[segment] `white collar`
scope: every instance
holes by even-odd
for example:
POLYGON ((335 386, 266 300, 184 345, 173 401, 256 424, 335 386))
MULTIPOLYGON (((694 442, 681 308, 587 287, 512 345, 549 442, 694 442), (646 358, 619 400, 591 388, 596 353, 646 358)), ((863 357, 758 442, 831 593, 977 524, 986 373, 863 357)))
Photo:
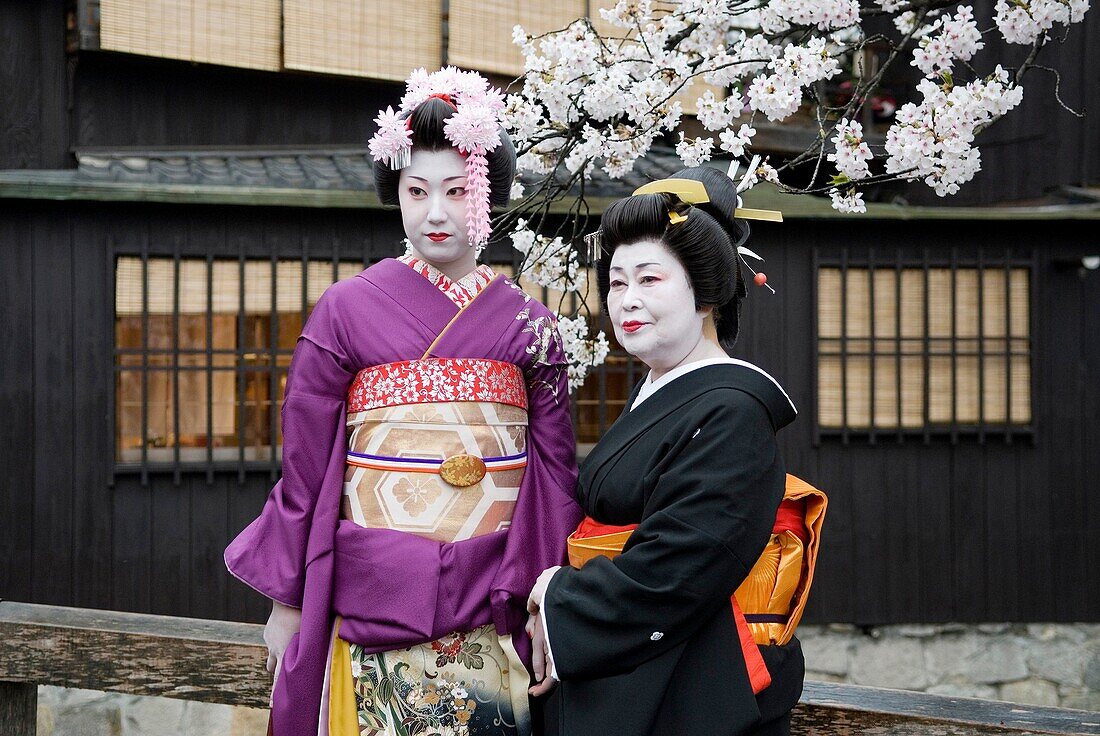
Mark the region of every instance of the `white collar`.
POLYGON ((767 372, 755 365, 743 360, 729 357, 703 359, 686 364, 669 371, 655 381, 652 380, 652 373, 648 374, 646 379, 640 388, 638 394, 630 408, 631 412, 644 402, 648 397, 667 384, 695 370, 708 366, 722 364, 737 365, 749 368, 767 377, 787 399, 793 409, 794 405, 789 396, 779 383, 767 372))

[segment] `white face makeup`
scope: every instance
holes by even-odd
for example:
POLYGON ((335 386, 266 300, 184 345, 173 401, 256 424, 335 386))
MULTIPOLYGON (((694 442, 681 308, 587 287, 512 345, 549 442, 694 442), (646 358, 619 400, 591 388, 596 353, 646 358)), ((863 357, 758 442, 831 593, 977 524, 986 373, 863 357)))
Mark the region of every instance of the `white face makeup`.
POLYGON ((476 252, 470 247, 466 225, 466 184, 465 159, 454 149, 431 151, 413 149, 411 157, 411 164, 400 171, 398 193, 403 226, 407 237, 412 246, 413 255, 433 265, 453 280, 463 277, 476 267, 476 252))
POLYGON ((710 309, 696 310, 693 291, 686 270, 668 248, 653 239, 618 246, 611 259, 608 307, 617 340, 626 350, 649 366, 654 380, 675 367, 711 355, 714 346, 703 336, 703 325, 710 309))

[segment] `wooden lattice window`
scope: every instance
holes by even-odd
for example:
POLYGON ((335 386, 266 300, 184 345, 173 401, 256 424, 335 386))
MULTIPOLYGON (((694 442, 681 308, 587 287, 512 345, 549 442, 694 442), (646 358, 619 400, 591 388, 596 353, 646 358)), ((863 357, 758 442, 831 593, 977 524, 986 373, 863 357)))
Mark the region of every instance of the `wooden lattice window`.
POLYGON ((873 251, 855 258, 846 250, 827 260, 817 256, 817 428, 820 434, 867 435, 895 434, 901 439, 906 433, 933 434, 999 434, 1010 437, 1031 432, 1031 264, 1008 253, 981 253, 966 261, 957 256, 877 259, 873 251))
POLYGON ((304 321, 325 288, 335 280, 356 274, 364 267, 357 261, 258 259, 230 259, 125 255, 117 257, 115 275, 115 468, 213 468, 218 466, 278 468, 282 431, 279 414, 289 361, 304 321))

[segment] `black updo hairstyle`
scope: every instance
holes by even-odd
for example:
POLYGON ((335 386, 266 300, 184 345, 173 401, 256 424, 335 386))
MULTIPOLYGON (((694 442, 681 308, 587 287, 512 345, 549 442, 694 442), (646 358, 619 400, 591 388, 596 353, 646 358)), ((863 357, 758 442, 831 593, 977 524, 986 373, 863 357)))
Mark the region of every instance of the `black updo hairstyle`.
POLYGON ((712 307, 719 344, 730 355, 738 335, 740 303, 746 294, 746 286, 741 272, 737 248, 748 240, 749 232, 747 222, 735 220, 733 214, 737 204, 736 184, 722 172, 710 167, 699 166, 680 170, 668 177, 701 181, 711 201, 695 205, 687 204, 674 194, 662 193, 636 195, 613 202, 604 212, 601 219, 602 249, 596 266, 598 288, 605 313, 610 285, 609 271, 613 253, 618 246, 645 240, 657 240, 666 246, 685 268, 693 291, 697 308, 712 307), (685 215, 687 219, 679 223, 671 223, 669 212, 685 215))
MULTIPOLYGON (((444 129, 445 121, 456 112, 455 107, 442 99, 433 97, 424 101, 402 119, 412 118, 411 128, 413 150, 419 149, 437 151, 454 148, 453 144, 445 137, 444 129)), ((505 130, 500 129, 500 142, 493 151, 486 153, 491 205, 504 207, 510 200, 511 189, 516 170, 516 155, 513 143, 505 130)), ((372 163, 377 194, 383 205, 399 205, 398 191, 400 171, 391 169, 388 162, 377 160, 372 163)))

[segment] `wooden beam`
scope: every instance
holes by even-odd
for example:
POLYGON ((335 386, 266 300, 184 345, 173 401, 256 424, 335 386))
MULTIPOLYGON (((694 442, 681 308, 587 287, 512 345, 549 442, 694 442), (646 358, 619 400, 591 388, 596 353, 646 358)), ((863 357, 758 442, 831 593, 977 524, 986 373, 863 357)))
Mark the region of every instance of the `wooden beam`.
POLYGON ((0 680, 117 692, 266 708, 272 679, 265 670, 266 654, 261 625, 27 604, 0 601, 0 680))
MULTIPOLYGON (((22 736, 35 733, 23 726, 35 711, 35 684, 41 684, 266 708, 271 680, 264 668, 266 653, 260 625, 26 604, 0 601, 0 734, 22 736)), ((792 717, 792 732, 834 736, 845 734, 886 733, 897 735, 985 736, 989 734, 1100 734, 1100 714, 1088 712, 851 685, 807 681, 801 700, 792 717)))
POLYGON ((0 681, 0 734, 7 736, 35 736, 37 721, 37 686, 33 683, 0 681))
MULTIPOLYGON (((0 170, 0 199, 30 199, 35 200, 133 202, 350 209, 384 209, 375 193, 367 190, 285 188, 91 181, 75 179, 72 171, 40 171, 0 170)), ((782 211, 784 219, 848 220, 854 223, 873 220, 1031 221, 1100 220, 1100 203, 1017 207, 939 207, 868 203, 866 214, 844 214, 832 209, 828 200, 822 197, 782 194, 771 184, 760 184, 744 195, 745 206, 782 211)), ((590 213, 598 216, 617 198, 613 197, 586 197, 590 213)), ((555 202, 548 212, 558 215, 570 213, 571 199, 555 202)))
POLYGON ((1086 711, 1045 707, 971 698, 941 696, 917 692, 824 682, 806 681, 799 705, 792 719, 792 733, 837 733, 840 723, 858 724, 860 730, 881 728, 883 733, 914 736, 935 733, 943 735, 1029 733, 1056 734, 1100 734, 1100 714, 1086 711))

